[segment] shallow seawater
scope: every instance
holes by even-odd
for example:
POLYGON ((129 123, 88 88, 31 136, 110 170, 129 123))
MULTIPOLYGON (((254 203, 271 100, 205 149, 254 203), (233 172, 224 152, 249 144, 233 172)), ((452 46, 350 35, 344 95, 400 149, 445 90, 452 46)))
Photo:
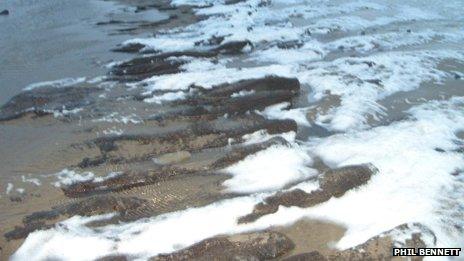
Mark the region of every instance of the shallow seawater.
POLYGON ((134 13, 134 8, 108 1, 92 0, 75 1, 71 0, 8 0, 0 2, 0 9, 8 9, 11 13, 7 16, 0 16, 0 77, 2 84, 0 91, 0 103, 4 103, 14 95, 30 84, 66 78, 77 78, 86 77, 90 79, 107 73, 104 65, 115 59, 119 60, 129 57, 126 55, 109 51, 129 36, 113 34, 110 27, 97 27, 96 23, 119 17, 155 21, 165 18, 161 13, 153 11, 138 13, 134 13))
MULTIPOLYGON (((211 89, 222 83, 274 75, 298 78, 304 89, 295 109, 287 109, 290 104, 273 105, 258 113, 270 119, 293 119, 298 123, 300 133, 285 136, 290 145, 261 151, 224 170, 231 178, 223 183, 226 191, 238 192, 239 196, 223 200, 201 207, 190 208, 130 222, 91 229, 86 225, 94 221, 111 219, 111 215, 71 218, 52 228, 32 233, 15 254, 13 260, 23 260, 33 252, 40 258, 70 258, 80 255, 79 249, 93 249, 81 257, 85 260, 119 253, 142 259, 163 253, 170 253, 216 235, 237 233, 293 224, 301 219, 310 218, 333 222, 346 228, 346 233, 334 246, 339 249, 354 247, 379 234, 406 223, 420 223, 431 229, 436 237, 436 242, 425 242, 434 247, 464 247, 464 227, 464 177, 463 131, 464 126, 464 1, 407 0, 397 1, 282 0, 264 1, 252 0, 226 6, 223 1, 175 0, 173 4, 196 4, 204 7, 196 9, 197 15, 209 15, 208 19, 152 37, 131 39, 125 43, 143 43, 150 49, 163 52, 191 50, 196 42, 214 36, 225 36, 225 41, 249 40, 252 44, 243 55, 234 57, 204 58, 184 58, 183 72, 156 76, 128 85, 139 93, 163 91, 162 95, 145 100, 154 105, 167 100, 183 99, 192 84, 211 89), (371 163, 379 172, 364 186, 311 208, 282 207, 274 214, 265 216, 250 224, 237 224, 236 220, 249 212, 266 197, 294 185, 310 190, 317 186, 307 180, 322 171, 315 163, 320 160, 330 168, 371 163), (279 43, 297 42, 297 47, 280 48, 279 43), (62 245, 79 247, 62 249, 62 245)), ((256 133, 246 138, 251 142, 270 138, 266 133, 256 133)))

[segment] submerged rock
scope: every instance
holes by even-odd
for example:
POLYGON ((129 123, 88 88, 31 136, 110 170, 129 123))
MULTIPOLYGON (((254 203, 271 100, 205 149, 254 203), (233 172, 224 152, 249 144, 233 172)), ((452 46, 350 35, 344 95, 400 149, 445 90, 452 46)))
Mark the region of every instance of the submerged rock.
POLYGON ((161 255, 152 258, 153 261, 172 260, 268 260, 277 258, 287 253, 294 248, 294 243, 287 237, 281 233, 265 231, 227 236, 220 236, 204 240, 194 245, 182 250, 175 252, 171 254, 161 255))
POLYGON ((93 103, 95 94, 101 90, 100 88, 92 87, 49 87, 37 88, 23 92, 15 96, 0 108, 0 121, 10 120, 18 118, 28 113, 33 113, 39 116, 53 113, 55 111, 71 110, 83 107, 93 103))
POLYGON ((357 166, 349 166, 327 171, 318 177, 320 188, 312 192, 308 193, 300 189, 295 189, 290 191, 282 192, 270 197, 266 198, 263 203, 256 205, 252 213, 240 218, 238 223, 245 223, 252 222, 265 215, 277 212, 279 206, 283 206, 287 207, 296 206, 304 208, 310 207, 327 201, 333 197, 339 197, 343 196, 345 192, 358 187, 367 183, 376 172, 371 165, 359 165, 357 166))

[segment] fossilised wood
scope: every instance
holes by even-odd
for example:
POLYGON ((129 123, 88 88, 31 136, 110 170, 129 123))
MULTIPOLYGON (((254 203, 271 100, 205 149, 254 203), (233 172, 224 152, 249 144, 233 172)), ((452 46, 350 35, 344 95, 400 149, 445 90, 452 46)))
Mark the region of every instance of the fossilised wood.
POLYGON ((126 135, 103 137, 94 140, 89 144, 95 144, 100 150, 101 156, 92 159, 88 158, 83 159, 78 166, 84 168, 100 165, 106 163, 115 164, 149 160, 149 159, 162 154, 180 151, 185 151, 192 152, 210 148, 222 147, 228 145, 230 138, 235 139, 241 139, 242 136, 260 130, 266 130, 271 134, 283 133, 297 130, 297 124, 292 120, 267 120, 260 116, 256 115, 253 115, 236 121, 228 120, 220 120, 209 122, 198 122, 186 129, 155 135, 126 135), (137 145, 137 150, 131 154, 131 148, 137 145))
POLYGON ((313 252, 304 253, 291 256, 282 260, 283 261, 325 261, 327 260, 326 257, 325 257, 317 251, 311 251, 313 252))
POLYGON ((14 230, 8 232, 4 235, 7 240, 13 240, 27 237, 28 234, 39 229, 46 229, 51 227, 51 225, 46 224, 46 222, 56 220, 61 217, 69 217, 77 215, 86 216, 99 215, 114 212, 119 212, 118 218, 125 221, 130 220, 131 215, 135 213, 139 213, 149 205, 147 200, 134 197, 119 197, 106 195, 102 195, 84 199, 80 201, 61 206, 55 207, 51 210, 35 212, 27 216, 23 220, 24 226, 16 226, 14 230))
POLYGON ((214 87, 210 90, 205 91, 205 95, 211 97, 228 97, 234 93, 237 93, 241 91, 274 91, 278 90, 291 91, 297 93, 300 89, 300 84, 297 78, 290 78, 275 76, 268 76, 263 78, 257 79, 242 80, 234 83, 226 84, 222 84, 214 87))
MULTIPOLYGON (((300 82, 295 78, 287 78, 275 76, 270 76, 260 79, 244 80, 229 84, 225 84, 214 87, 211 89, 206 89, 197 86, 193 95, 185 100, 181 100, 172 102, 173 108, 163 113, 152 116, 149 120, 169 120, 184 117, 198 119, 213 119, 225 115, 237 115, 264 109, 269 106, 280 103, 285 102, 291 103, 294 97, 297 96, 300 89, 300 82), (233 94, 239 94, 243 94, 234 96, 233 94)), ((137 99, 142 99, 149 98, 149 95, 144 97, 137 97, 137 99)))
MULTIPOLYGON (((246 46, 252 44, 248 41, 238 41, 236 42, 229 42, 208 50, 198 50, 182 51, 161 53, 159 54, 142 57, 138 57, 120 64, 113 66, 109 73, 119 80, 141 80, 152 76, 177 73, 182 71, 181 66, 187 62, 177 59, 171 59, 182 57, 209 58, 214 57, 220 54, 238 54, 246 46)), ((119 47, 118 51, 130 51, 141 50, 145 47, 141 44, 133 43, 126 46, 119 47)))
POLYGON ((341 197, 344 193, 367 183, 376 171, 371 165, 361 165, 357 166, 349 166, 327 171, 318 177, 320 188, 310 193, 307 193, 300 189, 296 189, 276 194, 265 199, 264 202, 256 205, 252 213, 242 217, 239 219, 239 223, 248 223, 256 220, 265 215, 277 212, 279 206, 286 206, 284 207, 296 206, 304 208, 313 206, 324 202, 333 197, 341 197))
POLYGON ((62 87, 58 88, 54 87, 43 87, 25 91, 15 96, 0 108, 0 121, 5 120, 11 120, 21 117, 27 113, 32 112, 38 115, 50 114, 54 111, 71 110, 92 104, 96 100, 93 98, 97 92, 102 91, 102 89, 94 87, 80 87, 72 86, 70 87, 62 87))
POLYGON ((69 197, 80 197, 111 192, 117 192, 137 187, 148 185, 175 177, 188 174, 192 174, 195 172, 185 169, 167 166, 165 167, 157 168, 140 172, 129 171, 117 176, 98 182, 90 181, 78 182, 63 188, 62 189, 65 195, 69 197))
POLYGON ((265 232, 258 232, 225 236, 220 236, 204 240, 194 245, 171 254, 160 255, 152 258, 151 260, 156 261, 179 260, 267 260, 277 258, 287 253, 294 248, 294 243, 287 237, 280 233, 263 231, 265 232))
POLYGON ((160 167, 142 172, 127 172, 121 175, 110 178, 100 182, 88 181, 76 183, 64 188, 63 189, 64 194, 69 197, 79 197, 110 192, 122 191, 136 187, 144 186, 174 178, 177 178, 183 175, 201 174, 210 171, 218 170, 237 162, 250 155, 273 146, 284 146, 288 145, 286 141, 283 138, 277 137, 264 142, 260 143, 243 146, 238 146, 215 161, 210 165, 204 167, 201 171, 175 167, 170 165, 160 167))

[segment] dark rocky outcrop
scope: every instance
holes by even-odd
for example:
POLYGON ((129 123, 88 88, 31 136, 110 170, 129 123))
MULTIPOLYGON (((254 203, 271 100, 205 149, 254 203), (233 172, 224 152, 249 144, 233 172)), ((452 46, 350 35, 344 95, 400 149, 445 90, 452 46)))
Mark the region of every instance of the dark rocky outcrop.
POLYGON ((282 192, 270 197, 266 198, 263 203, 256 205, 252 213, 240 218, 238 223, 245 223, 252 222, 265 215, 277 212, 279 206, 286 206, 284 207, 296 206, 304 208, 313 206, 324 202, 333 197, 340 197, 350 190, 365 184, 369 181, 372 175, 376 172, 371 165, 360 165, 358 166, 349 166, 336 169, 330 170, 322 174, 318 177, 320 188, 317 190, 308 193, 300 189, 295 189, 290 191, 282 192))
POLYGON ((1 15, 9 15, 9 10, 4 9, 6 10, 1 11, 0 14, 1 15))
POLYGON ((60 87, 62 88, 48 87, 38 88, 22 92, 14 97, 0 108, 0 121, 5 120, 10 120, 18 118, 28 113, 33 113, 39 116, 53 113, 53 111, 71 110, 83 107, 93 103, 95 94, 101 91, 101 88, 91 87, 73 87, 60 87))
POLYGON ((265 231, 227 236, 220 236, 204 240, 194 245, 182 250, 175 252, 171 254, 161 255, 152 258, 153 261, 172 260, 268 260, 277 258, 287 253, 294 248, 293 242, 287 237, 281 233, 265 231))

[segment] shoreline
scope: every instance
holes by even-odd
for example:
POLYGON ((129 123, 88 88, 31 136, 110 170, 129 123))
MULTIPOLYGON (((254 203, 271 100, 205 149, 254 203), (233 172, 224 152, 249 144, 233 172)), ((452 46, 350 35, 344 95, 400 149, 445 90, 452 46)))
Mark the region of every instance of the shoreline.
MULTIPOLYGON (((14 257, 18 261, 37 251, 36 259, 53 257, 49 251, 57 251, 55 258, 66 258, 79 252, 61 253, 57 245, 76 242, 96 242, 95 248, 81 257, 129 260, 136 257, 151 260, 208 259, 217 257, 292 260, 351 260, 391 258, 391 246, 415 247, 436 246, 444 237, 436 224, 418 216, 432 208, 422 203, 416 215, 393 217, 390 209, 406 209, 409 203, 390 205, 383 199, 403 191, 410 200, 424 192, 410 188, 419 181, 403 177, 420 177, 412 167, 426 163, 413 157, 437 159, 440 177, 420 166, 425 177, 457 187, 448 192, 451 199, 460 193, 461 155, 459 138, 462 98, 462 60, 452 52, 402 50, 378 39, 393 37, 388 23, 377 25, 381 33, 357 28, 348 33, 326 31, 310 18, 290 14, 288 23, 309 25, 311 31, 278 23, 266 17, 266 10, 285 17, 279 2, 257 4, 239 1, 201 6, 171 5, 166 1, 155 5, 148 1, 117 0, 118 4, 132 4, 134 14, 163 11, 167 18, 157 21, 136 20, 126 17, 97 19, 96 27, 111 27, 110 32, 130 37, 154 34, 153 38, 137 38, 113 47, 113 53, 128 53, 132 58, 106 66, 106 76, 66 84, 58 83, 21 92, 0 108, 0 134, 6 138, 0 152, 4 173, 0 177, 5 190, 0 199, 0 208, 9 210, 0 214, 1 257, 6 259, 19 248, 14 257), (399 170, 401 145, 411 151, 409 161, 399 170), (255 28, 239 29, 252 16, 255 28), (380 213, 392 215, 393 221, 379 222, 380 213), (174 229, 180 234, 175 237, 164 236, 156 231, 167 233, 174 229), (357 42, 364 36, 376 43, 363 45, 357 42), (210 26, 225 35, 207 35, 210 26), (225 23, 225 29, 218 29, 210 22, 225 23), (144 242, 148 238, 158 243, 148 247, 144 242), (395 180, 400 183, 398 190, 393 189, 395 180), (383 210, 374 200, 385 203, 383 210), (38 251, 44 243, 48 250, 38 251), (210 227, 204 221, 212 217, 210 227), (243 21, 235 20, 243 14, 243 21)), ((373 4, 366 7, 360 4, 349 11, 362 17, 383 9, 373 4)), ((411 12, 414 17, 392 22, 420 28, 423 14, 411 12)), ((398 34, 416 39, 404 25, 398 34)), ((432 195, 434 186, 426 184, 432 195)), ((437 204, 431 194, 430 205, 437 204)))

